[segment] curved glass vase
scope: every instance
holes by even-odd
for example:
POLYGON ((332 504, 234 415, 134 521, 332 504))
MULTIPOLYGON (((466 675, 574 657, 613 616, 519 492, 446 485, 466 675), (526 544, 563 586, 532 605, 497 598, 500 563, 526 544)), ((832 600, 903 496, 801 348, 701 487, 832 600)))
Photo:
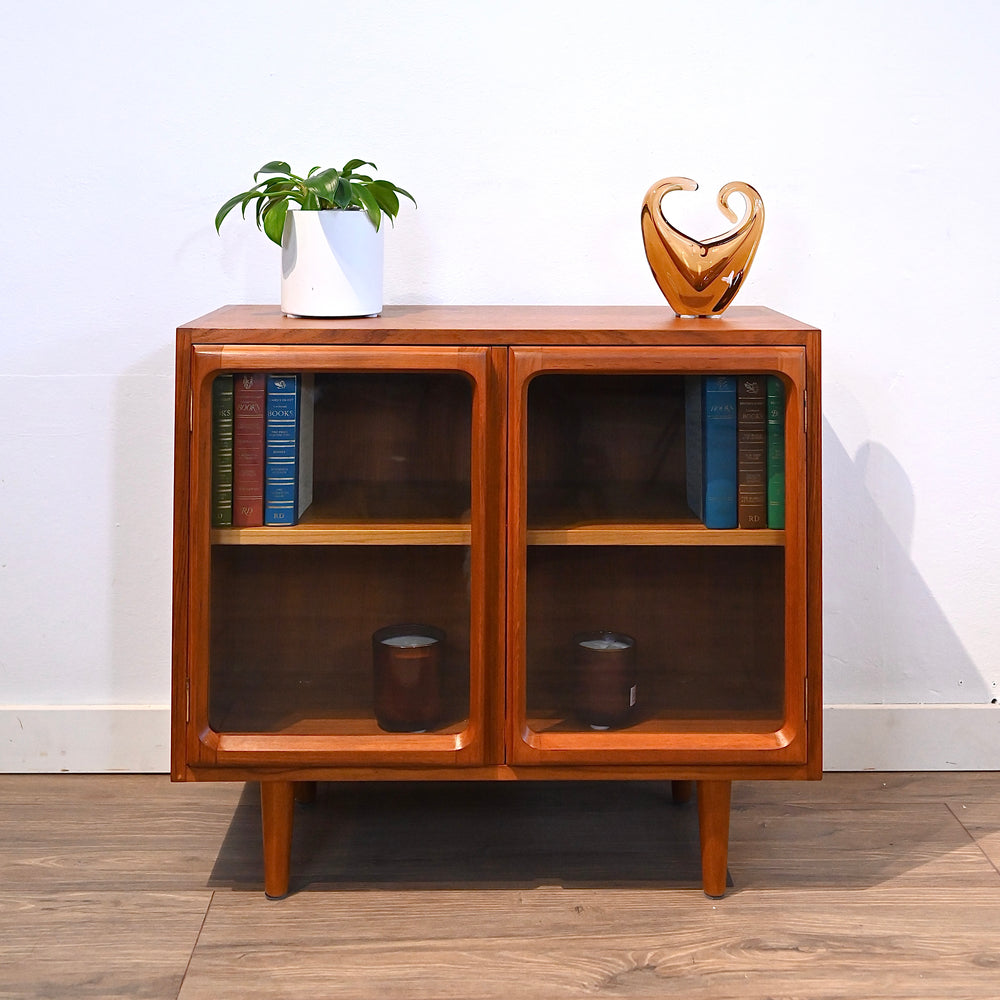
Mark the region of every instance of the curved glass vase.
POLYGON ((641 223, 646 255, 657 284, 676 314, 680 316, 703 316, 720 315, 729 306, 745 280, 761 237, 764 220, 763 200, 755 189, 744 182, 731 182, 720 188, 716 204, 729 221, 736 224, 732 229, 706 242, 696 240, 677 230, 664 216, 661 205, 664 195, 674 191, 696 191, 698 184, 689 178, 673 177, 663 179, 652 185, 645 196, 641 214, 641 223), (732 194, 742 194, 746 204, 743 216, 737 223, 737 215, 727 204, 732 194))

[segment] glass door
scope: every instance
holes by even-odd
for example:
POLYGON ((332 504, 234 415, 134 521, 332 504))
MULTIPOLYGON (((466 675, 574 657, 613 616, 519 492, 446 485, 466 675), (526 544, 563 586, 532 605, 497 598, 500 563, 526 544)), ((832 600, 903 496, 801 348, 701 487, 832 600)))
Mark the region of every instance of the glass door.
POLYGON ((195 593, 205 596, 193 610, 191 635, 207 637, 191 654, 191 735, 202 763, 223 764, 482 763, 488 755, 487 720, 493 698, 487 677, 496 676, 497 644, 487 640, 500 626, 496 605, 497 555, 487 548, 487 534, 498 529, 500 478, 494 483, 486 418, 491 393, 487 349, 330 347, 196 347, 193 368, 191 563, 195 593), (227 461, 231 466, 231 512, 225 511, 227 461), (226 424, 227 394, 233 418, 226 424), (255 457, 263 469, 249 473, 255 457))
MULTIPOLYGON (((509 535, 509 759, 516 763, 792 763, 805 761, 805 449, 803 413, 804 355, 800 348, 514 348, 509 393, 511 449, 509 535), (727 455, 731 447, 733 526, 718 527, 714 451, 705 462, 706 394, 723 385, 732 393, 727 455), (750 475, 750 457, 766 463, 766 434, 779 441, 784 473, 782 526, 767 527, 766 464, 750 475), (756 433, 757 451, 750 456, 749 408, 738 402, 738 381, 766 391, 768 380, 781 405, 756 433), (735 513, 751 486, 764 491, 764 520, 735 513)), ((712 447, 722 449, 720 425, 707 428, 712 447)))

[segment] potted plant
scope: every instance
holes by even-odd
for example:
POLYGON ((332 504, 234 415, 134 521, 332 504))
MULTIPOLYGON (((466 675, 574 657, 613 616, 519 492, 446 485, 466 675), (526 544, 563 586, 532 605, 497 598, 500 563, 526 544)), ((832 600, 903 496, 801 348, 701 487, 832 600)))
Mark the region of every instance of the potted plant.
POLYGON ((215 221, 217 232, 229 212, 239 204, 244 218, 249 205, 254 202, 257 227, 282 248, 281 310, 291 315, 336 317, 374 315, 382 310, 383 237, 382 218, 394 219, 400 209, 400 194, 417 204, 408 192, 389 181, 356 172, 366 167, 378 170, 372 162, 352 158, 341 169, 313 167, 304 177, 294 174, 286 161, 269 161, 254 174, 255 186, 230 198, 217 212, 215 221))

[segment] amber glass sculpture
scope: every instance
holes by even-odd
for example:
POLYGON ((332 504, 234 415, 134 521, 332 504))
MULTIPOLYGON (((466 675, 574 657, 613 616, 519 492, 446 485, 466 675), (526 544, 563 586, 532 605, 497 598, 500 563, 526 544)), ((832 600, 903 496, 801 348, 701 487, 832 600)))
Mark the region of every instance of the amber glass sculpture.
POLYGON ((681 177, 664 178, 651 186, 644 199, 641 215, 641 222, 646 255, 657 284, 677 315, 707 316, 720 314, 729 306, 745 280, 761 237, 764 220, 764 207, 761 197, 753 187, 743 182, 731 182, 722 187, 717 196, 718 206, 729 222, 737 224, 730 230, 705 242, 698 241, 676 229, 664 216, 661 203, 665 195, 674 191, 695 191, 699 187, 693 180, 681 177), (747 203, 741 221, 727 203, 732 194, 741 194, 747 203))

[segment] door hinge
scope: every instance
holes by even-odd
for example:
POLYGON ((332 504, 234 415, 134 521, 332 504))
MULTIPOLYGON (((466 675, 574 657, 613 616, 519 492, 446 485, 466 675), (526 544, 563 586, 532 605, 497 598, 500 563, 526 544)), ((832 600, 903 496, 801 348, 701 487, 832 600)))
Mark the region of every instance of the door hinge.
POLYGON ((189 392, 189 433, 193 433, 193 392, 189 392))
POLYGON ((808 417, 807 394, 807 390, 803 389, 803 411, 804 433, 808 434, 808 417))
POLYGON ((190 681, 186 679, 185 685, 186 691, 185 689, 186 704, 185 719, 186 723, 190 723, 190 681))

